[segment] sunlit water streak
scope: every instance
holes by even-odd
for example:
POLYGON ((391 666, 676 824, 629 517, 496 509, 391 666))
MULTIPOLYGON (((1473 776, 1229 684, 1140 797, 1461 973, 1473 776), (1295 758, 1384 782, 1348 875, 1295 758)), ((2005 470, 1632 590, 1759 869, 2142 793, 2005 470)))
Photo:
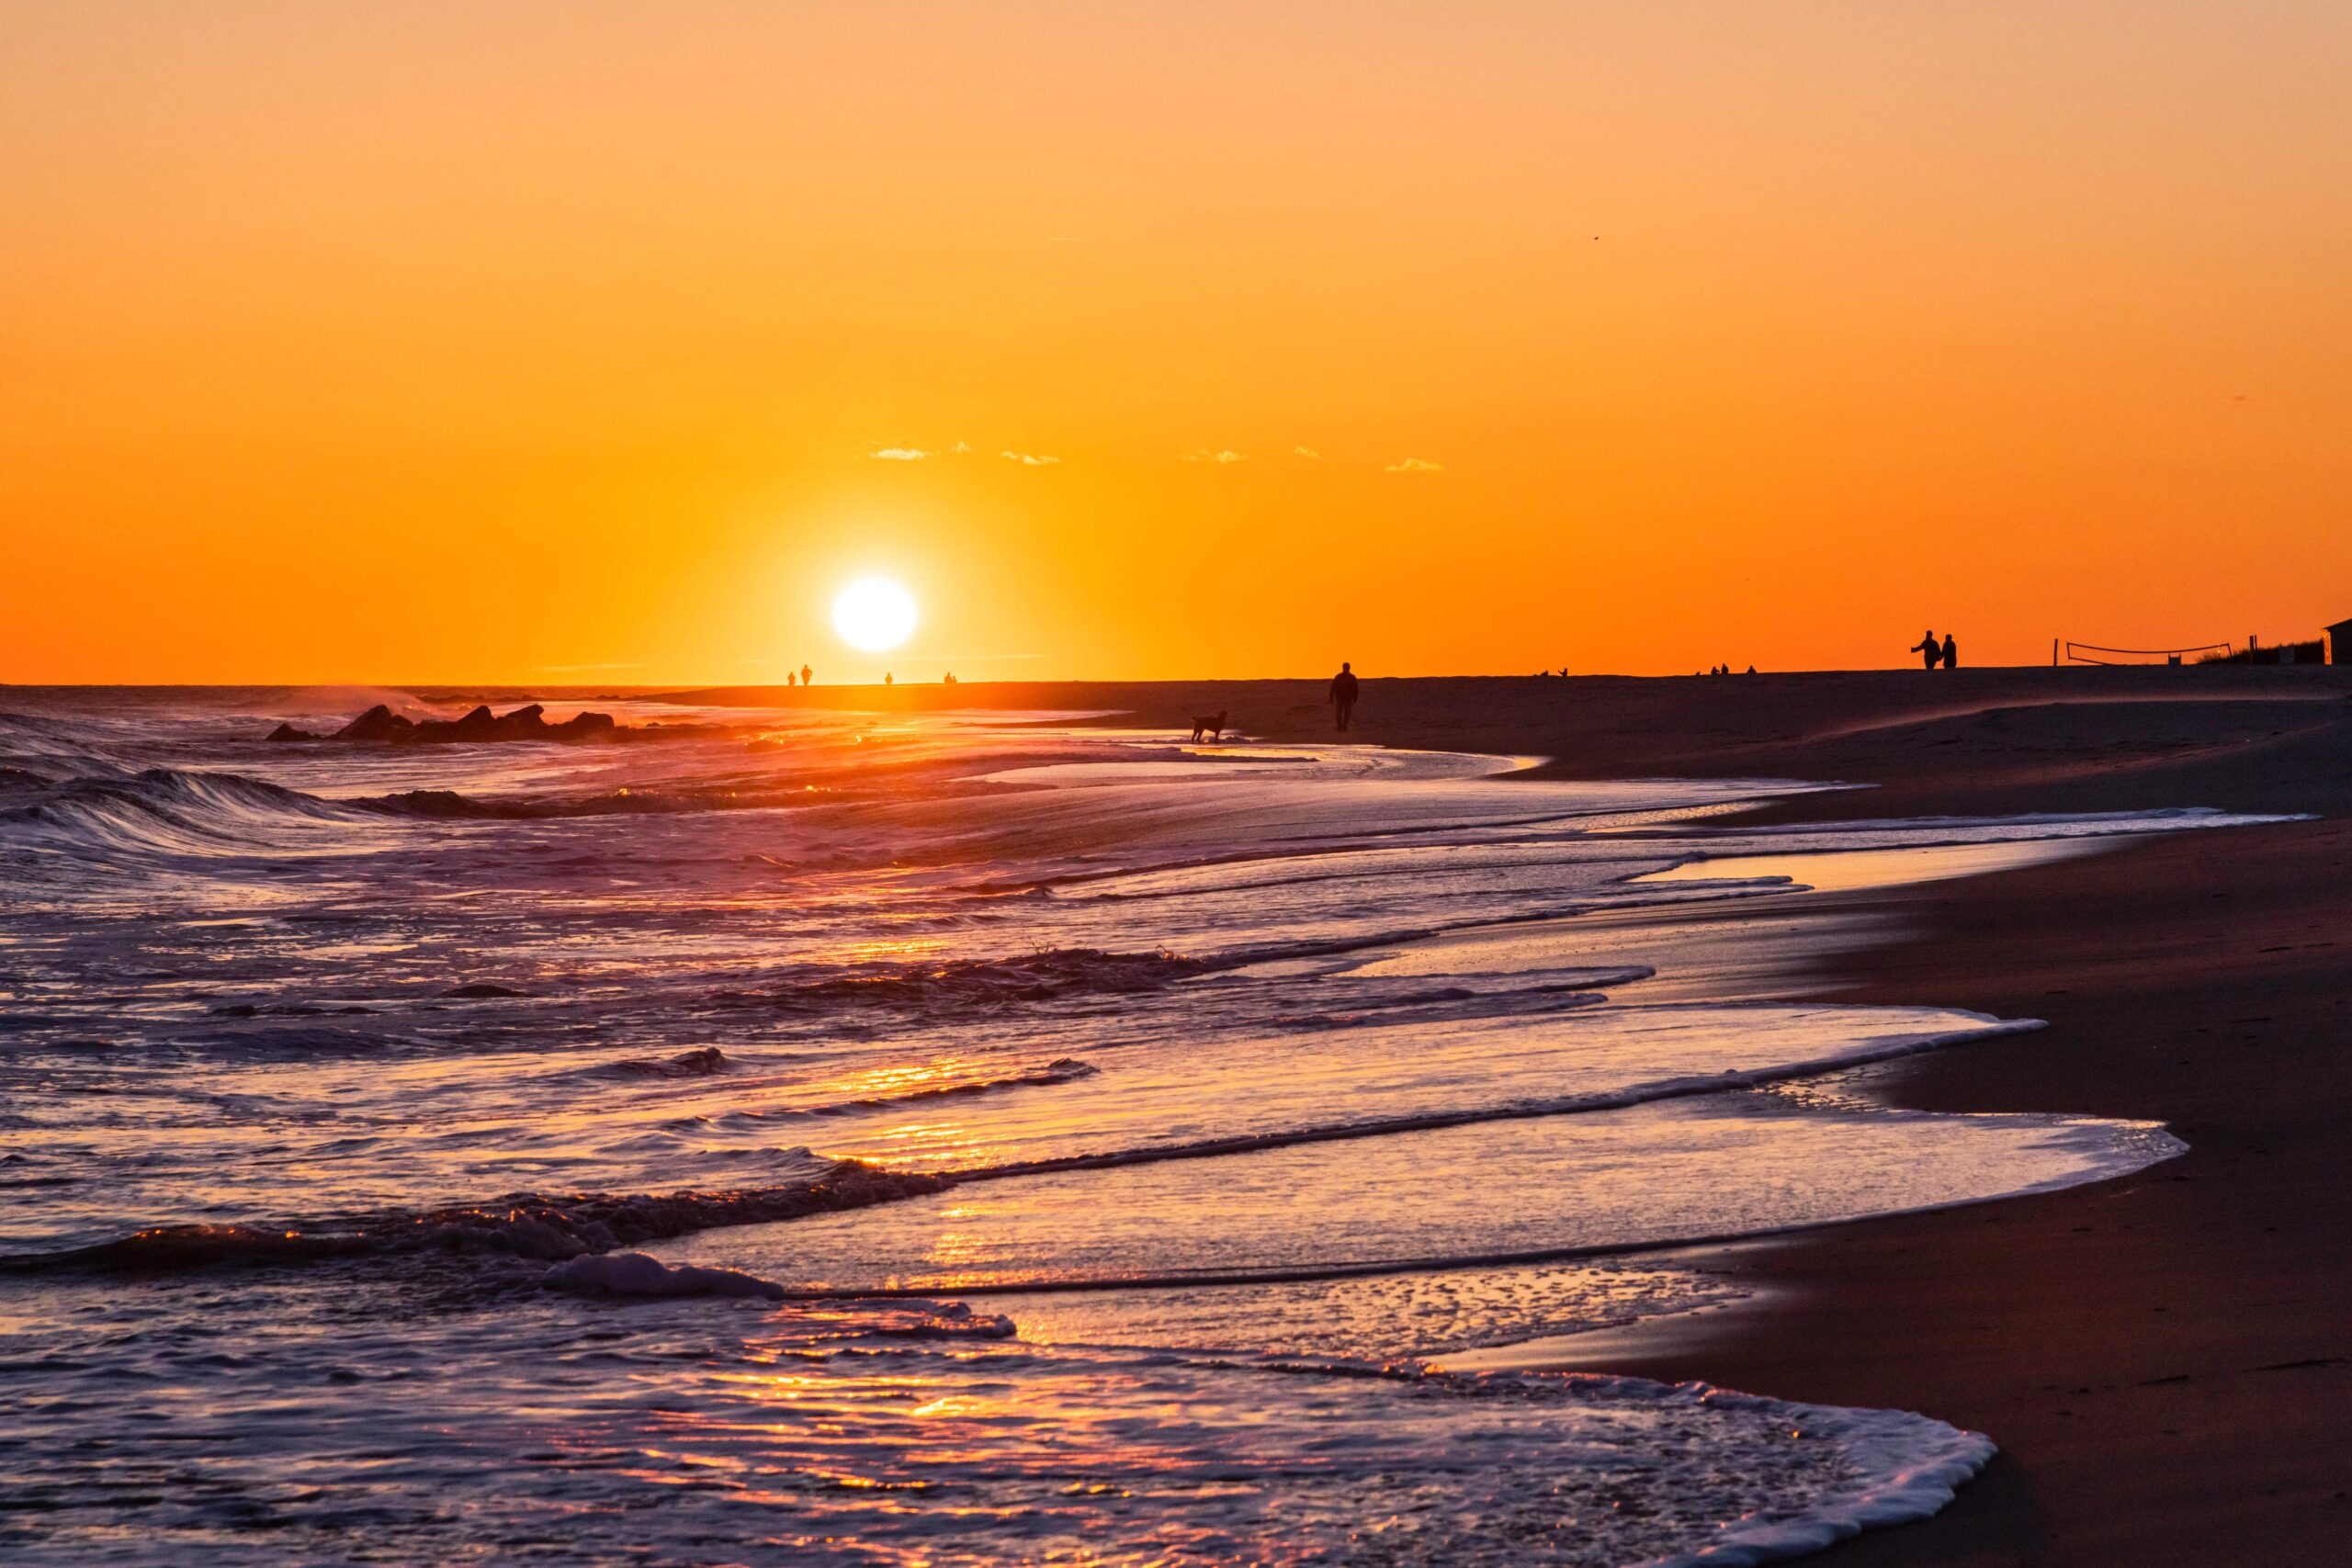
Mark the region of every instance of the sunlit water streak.
POLYGON ((1864 934, 1790 916, 1790 878, 1847 886, 1985 869, 2123 833, 2228 824, 2210 814, 1743 828, 1738 811, 1792 782, 1530 783, 1507 760, 1340 747, 1192 749, 1168 737, 967 715, 917 721, 622 707, 625 720, 726 724, 728 733, 617 746, 265 746, 270 727, 348 714, 352 694, 16 694, 0 724, 0 1375, 21 1418, 0 1429, 0 1541, 55 1561, 288 1562, 555 1557, 576 1562, 1628 1562, 1713 1548, 1770 1556, 1928 1507, 1983 1459, 1984 1440, 1896 1413, 1829 1412, 1613 1380, 1470 1379, 1416 1371, 1415 1358, 1700 1305, 1725 1290, 1637 1249, 2054 1187, 2136 1168, 2178 1147, 2157 1128, 2075 1118, 1923 1116, 1772 1090, 1788 1080, 2032 1025, 1942 1008, 1853 1009, 1804 1001, 1788 960, 1864 934), (554 1283, 679 1292, 632 1303, 556 1293, 554 1283), (734 1275, 600 1260, 629 1247, 734 1275), (772 1300, 889 1290, 899 1301, 772 1300))

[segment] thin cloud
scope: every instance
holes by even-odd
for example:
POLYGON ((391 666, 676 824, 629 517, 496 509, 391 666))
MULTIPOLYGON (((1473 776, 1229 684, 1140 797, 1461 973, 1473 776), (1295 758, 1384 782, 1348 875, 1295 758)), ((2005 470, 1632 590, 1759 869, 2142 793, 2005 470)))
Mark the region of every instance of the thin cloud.
POLYGON ((1418 457, 1409 457, 1386 468, 1385 471, 1395 473, 1442 472, 1443 466, 1436 462, 1418 457))
POLYGON ((959 441, 945 448, 926 449, 909 446, 886 446, 868 453, 872 459, 903 462, 916 462, 938 457, 970 454, 974 449, 965 441, 959 441))
POLYGON ((1304 459, 1319 460, 1321 457, 1320 451, 1303 446, 1295 446, 1294 449, 1294 456, 1304 459))
POLYGON ((1023 466, 1050 466, 1059 464, 1062 460, 1057 457, 1049 455, 1023 453, 1006 450, 1000 453, 1001 457, 1023 466))
POLYGON ((1249 460, 1248 456, 1228 449, 1212 450, 1205 448, 1199 448, 1181 455, 1182 461, 1227 465, 1241 463, 1249 460))

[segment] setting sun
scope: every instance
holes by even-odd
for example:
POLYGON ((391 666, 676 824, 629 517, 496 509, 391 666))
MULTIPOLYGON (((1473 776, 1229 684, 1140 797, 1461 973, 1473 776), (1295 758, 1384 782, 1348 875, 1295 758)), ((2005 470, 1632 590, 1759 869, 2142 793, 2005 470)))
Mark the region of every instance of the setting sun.
POLYGON ((918 614, 913 597, 899 584, 882 578, 866 578, 850 584, 834 599, 833 624, 838 635, 850 645, 865 651, 884 651, 901 646, 913 632, 918 614))

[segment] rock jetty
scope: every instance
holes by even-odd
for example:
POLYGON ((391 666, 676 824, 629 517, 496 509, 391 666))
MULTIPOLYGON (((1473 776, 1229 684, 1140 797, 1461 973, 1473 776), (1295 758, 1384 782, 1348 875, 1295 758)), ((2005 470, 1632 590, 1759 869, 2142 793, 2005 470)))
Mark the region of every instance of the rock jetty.
POLYGON ((531 704, 503 715, 495 715, 488 705, 479 705, 457 720, 409 719, 382 704, 372 707, 333 733, 320 734, 282 723, 266 739, 279 743, 335 741, 404 744, 491 743, 522 741, 591 742, 626 739, 676 739, 716 733, 712 727, 696 725, 621 727, 608 713, 583 712, 558 724, 548 723, 542 705, 531 704))

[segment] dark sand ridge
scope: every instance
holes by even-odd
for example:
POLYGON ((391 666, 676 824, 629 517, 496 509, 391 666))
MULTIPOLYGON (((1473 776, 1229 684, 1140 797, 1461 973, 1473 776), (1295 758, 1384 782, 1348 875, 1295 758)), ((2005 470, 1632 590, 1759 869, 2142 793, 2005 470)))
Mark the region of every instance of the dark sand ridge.
MULTIPOLYGON (((1873 1091, 1892 1103, 1944 1111, 2064 1111, 2163 1120, 2192 1145, 2185 1156, 2116 1182, 1945 1213, 1874 1221, 1694 1258, 1768 1290, 1730 1311, 1588 1339, 1570 1363, 1669 1379, 1694 1377, 1799 1400, 1917 1409, 1994 1435, 2004 1453, 1942 1516, 1840 1546, 1826 1562, 1849 1564, 2211 1563, 2342 1561, 2352 1533, 2352 669, 2003 670, 1708 678, 1368 682, 1353 739, 1554 756, 1564 776, 1776 775, 1876 783, 1878 791, 1793 798, 1749 820, 2196 806, 2320 813, 2328 819, 2142 840, 2098 855, 1906 890, 1817 897, 1815 909, 1870 908, 1894 918, 1897 940, 1831 960, 1831 994, 1847 1000, 1950 1005, 2050 1020, 2049 1031, 1934 1053, 1873 1072, 1873 1091)), ((1278 739, 1321 735, 1318 682, 1152 686, 983 686, 894 688, 907 706, 1122 708, 1163 726, 1227 706, 1245 733, 1278 739)), ((801 700, 850 708, 876 688, 818 688, 801 700)))
MULTIPOLYGON (((1351 741, 1550 756, 1550 777, 1793 776, 1874 783, 1883 788, 1868 811, 2116 809, 2189 804, 2318 811, 2352 804, 2345 699, 2352 697, 2352 666, 1966 670, 1930 676, 1918 670, 1712 677, 1442 678, 1366 681, 1351 741)), ((1195 714, 1228 712, 1230 735, 1276 740, 1331 738, 1323 680, 1173 682, 1046 682, 716 688, 664 694, 680 703, 893 713, 1010 710, 1102 713, 1106 722, 1186 730, 1195 714)), ((1810 814, 1849 817, 1859 807, 1849 798, 1810 814)))

